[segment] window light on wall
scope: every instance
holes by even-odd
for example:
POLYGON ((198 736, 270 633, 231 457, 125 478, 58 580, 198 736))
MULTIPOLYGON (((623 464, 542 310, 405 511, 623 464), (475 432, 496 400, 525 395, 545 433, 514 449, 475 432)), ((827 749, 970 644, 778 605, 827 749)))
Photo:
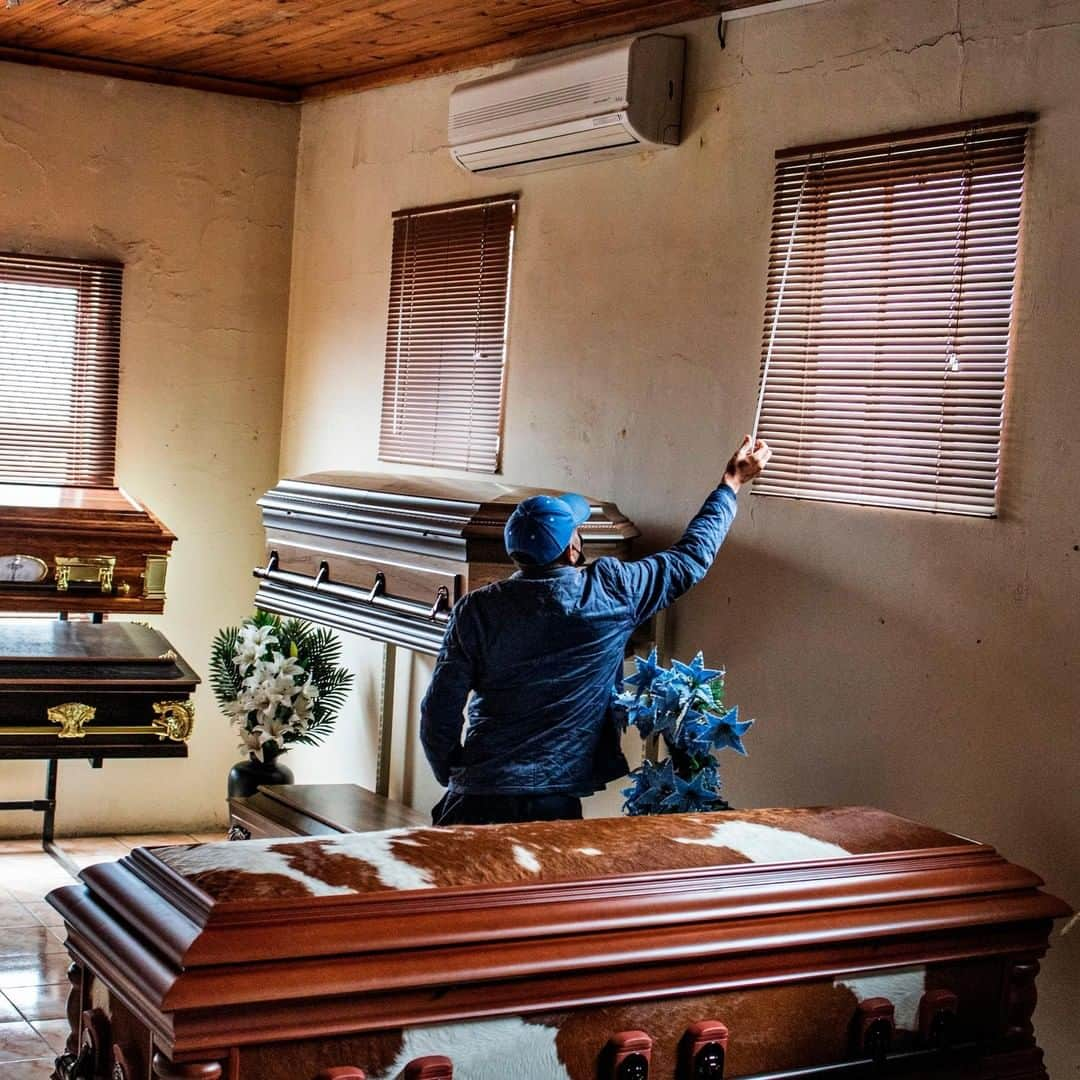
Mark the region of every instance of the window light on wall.
POLYGON ((517 197, 507 196, 466 203, 404 211, 395 214, 379 450, 382 461, 450 467, 490 473, 499 469, 509 288, 517 197))
POLYGON ((119 364, 122 265, 15 254, 0 254, 0 483, 110 486, 114 484, 119 364))
POLYGON ((754 493, 983 516, 994 516, 1028 129, 1035 118, 1025 115, 856 142, 778 152, 756 433, 775 449, 769 469, 755 484, 754 493))

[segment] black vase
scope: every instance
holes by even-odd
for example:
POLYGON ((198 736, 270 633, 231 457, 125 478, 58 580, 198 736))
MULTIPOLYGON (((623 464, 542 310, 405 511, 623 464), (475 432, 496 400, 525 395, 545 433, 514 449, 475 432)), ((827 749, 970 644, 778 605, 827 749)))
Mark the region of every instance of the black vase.
POLYGON ((290 784, 294 782, 294 775, 288 767, 278 764, 277 759, 285 751, 267 746, 263 750, 264 760, 260 760, 250 753, 247 760, 236 763, 232 768, 228 776, 228 797, 247 797, 255 794, 260 786, 290 784))

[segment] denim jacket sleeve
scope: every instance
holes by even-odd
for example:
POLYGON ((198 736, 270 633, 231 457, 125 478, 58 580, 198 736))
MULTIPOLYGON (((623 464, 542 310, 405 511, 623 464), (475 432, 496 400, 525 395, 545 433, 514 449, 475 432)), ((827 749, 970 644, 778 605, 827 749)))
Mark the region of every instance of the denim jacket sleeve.
POLYGON ((426 756, 437 780, 443 787, 448 786, 451 768, 457 763, 461 753, 461 735, 464 724, 464 709, 474 681, 474 663, 463 641, 462 622, 463 606, 459 605, 451 615, 429 687, 421 704, 420 738, 426 756))
POLYGON ((705 576, 726 536, 737 510, 736 493, 727 484, 722 484, 710 494, 679 540, 667 550, 645 558, 623 564, 623 584, 639 625, 688 590, 705 576))

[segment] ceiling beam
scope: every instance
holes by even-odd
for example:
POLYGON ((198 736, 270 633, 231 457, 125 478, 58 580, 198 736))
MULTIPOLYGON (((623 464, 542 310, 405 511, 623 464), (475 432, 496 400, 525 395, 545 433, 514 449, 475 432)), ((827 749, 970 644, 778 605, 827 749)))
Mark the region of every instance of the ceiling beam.
POLYGON ((232 79, 118 61, 79 56, 0 43, 0 61, 5 61, 130 80, 282 102, 300 101, 301 93, 298 87, 232 79))

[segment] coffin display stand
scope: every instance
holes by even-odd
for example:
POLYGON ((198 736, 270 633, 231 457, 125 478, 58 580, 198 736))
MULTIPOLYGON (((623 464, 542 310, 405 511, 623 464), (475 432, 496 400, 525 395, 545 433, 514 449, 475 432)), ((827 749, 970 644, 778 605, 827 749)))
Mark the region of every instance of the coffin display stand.
POLYGON ((0 811, 30 811, 42 814, 42 847, 74 875, 79 870, 54 843, 59 760, 85 757, 97 769, 106 758, 185 757, 194 718, 190 698, 200 679, 160 633, 138 623, 104 623, 108 616, 139 617, 164 611, 168 562, 175 536, 151 511, 120 488, 0 483, 0 612, 19 617, 0 620, 0 759, 40 759, 47 762, 43 798, 0 801, 0 811), (60 616, 54 623, 40 618, 42 613, 60 616))
POLYGON ((44 759, 47 763, 43 799, 0 801, 0 810, 28 810, 42 813, 42 847, 75 876, 79 870, 54 842, 59 760, 83 758, 99 769, 107 758, 185 758, 195 718, 190 698, 200 678, 159 632, 138 623, 102 623, 14 619, 0 621, 0 759, 44 759))
POLYGON ((120 861, 85 869, 82 884, 58 889, 48 899, 65 920, 72 959, 71 1037, 55 1073, 61 1079, 201 1077, 228 1080, 307 1080, 455 1076, 462 1080, 590 1080, 889 1076, 1029 1080, 1047 1077, 1032 1029, 1036 977, 1053 919, 1069 914, 1067 906, 1040 890, 1041 880, 985 846, 867 808, 819 808, 436 829, 420 828, 137 850, 120 861))

